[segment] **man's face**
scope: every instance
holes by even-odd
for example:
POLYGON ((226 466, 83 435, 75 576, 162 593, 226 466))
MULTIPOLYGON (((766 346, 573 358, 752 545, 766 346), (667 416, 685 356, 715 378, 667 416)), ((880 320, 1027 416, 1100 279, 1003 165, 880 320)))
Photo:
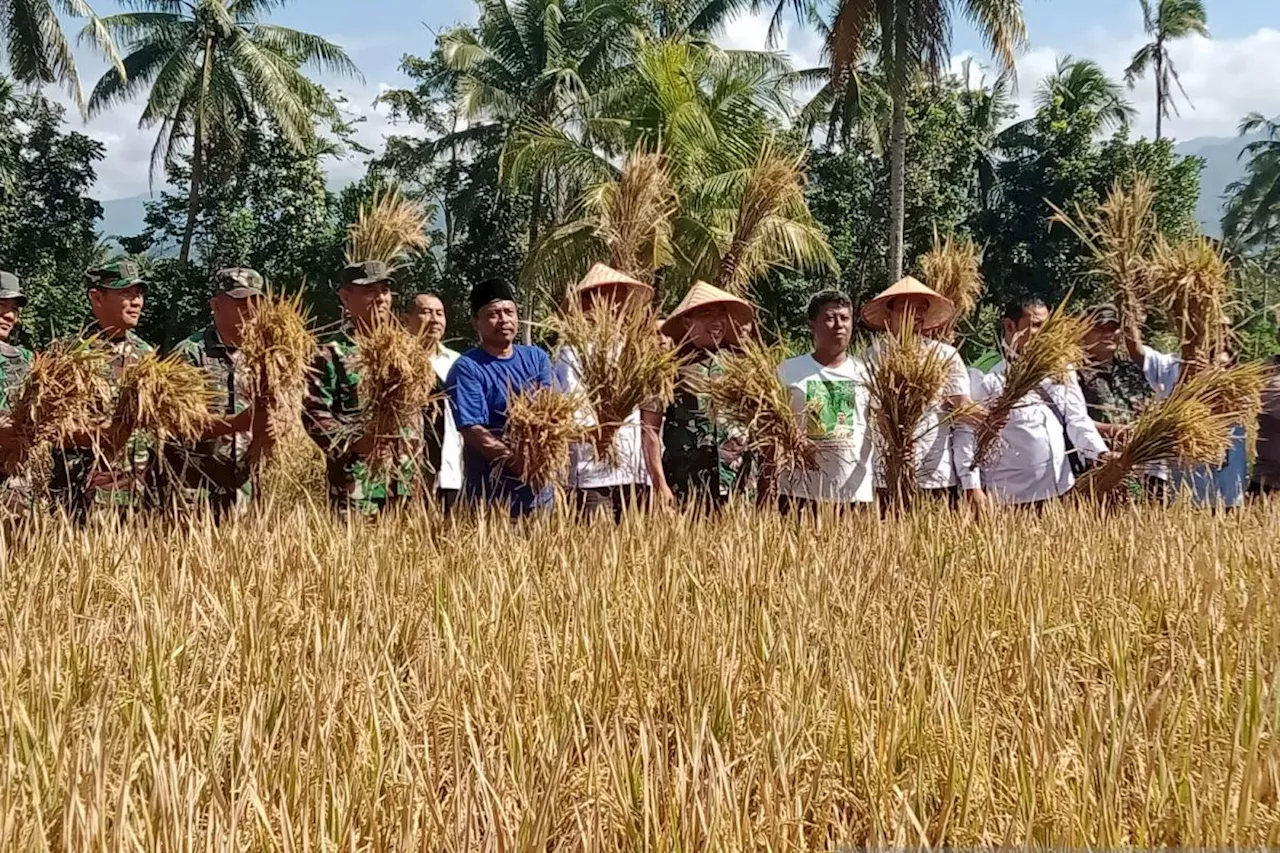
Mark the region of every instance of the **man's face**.
POLYGON ((446 319, 444 306, 440 299, 431 295, 422 294, 415 297, 409 309, 403 317, 404 327, 412 334, 419 336, 432 343, 437 343, 443 338, 446 328, 446 319))
POLYGON ((211 301, 211 309, 215 326, 224 337, 229 333, 237 339, 242 332, 245 324, 256 308, 259 301, 257 297, 238 299, 223 293, 215 296, 211 301))
POLYGON ((490 346, 502 348, 509 346, 515 341, 519 326, 518 310, 515 301, 503 300, 489 303, 479 309, 474 318, 475 329, 482 343, 490 346))
POLYGON ((1084 338, 1084 346, 1091 362, 1095 364, 1108 364, 1113 361, 1119 346, 1119 335, 1120 327, 1114 323, 1095 324, 1084 338))
POLYGON ((7 341, 19 321, 20 309, 17 299, 0 299, 0 341, 7 341))
POLYGON ((142 289, 135 284, 122 289, 92 288, 89 293, 92 313, 102 327, 111 329, 132 330, 137 327, 145 301, 142 289))
POLYGON ((688 330, 688 340, 692 345, 701 349, 715 349, 734 336, 734 331, 731 318, 727 309, 723 304, 715 303, 696 308, 687 315, 688 330))
POLYGON ((810 327, 815 350, 831 351, 847 349, 851 339, 853 323, 852 312, 849 307, 835 303, 828 303, 820 308, 818 314, 810 323, 810 327))
POLYGON ((1006 343, 1013 352, 1020 352, 1026 341, 1042 328, 1049 316, 1048 308, 1037 305, 1024 308, 1022 315, 1016 323, 1006 318, 1003 322, 1006 343))
POLYGON ((361 285, 348 284, 339 288, 338 296, 348 316, 357 323, 367 325, 388 318, 391 314, 393 295, 387 282, 376 282, 371 284, 361 285))
POLYGON ((910 323, 914 330, 921 331, 929 308, 929 297, 918 295, 896 297, 890 300, 887 307, 888 329, 892 333, 903 328, 903 322, 910 323))

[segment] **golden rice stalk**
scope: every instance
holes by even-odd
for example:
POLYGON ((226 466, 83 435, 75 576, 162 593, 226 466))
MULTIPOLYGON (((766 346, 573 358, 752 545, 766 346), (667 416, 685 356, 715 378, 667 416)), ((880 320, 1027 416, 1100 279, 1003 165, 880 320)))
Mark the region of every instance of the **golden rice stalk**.
POLYGON ((981 272, 982 252, 973 240, 966 236, 957 237, 949 235, 941 240, 935 231, 933 248, 919 259, 919 265, 926 284, 941 295, 949 299, 956 307, 955 317, 945 326, 932 332, 938 339, 950 342, 954 340, 956 326, 974 310, 986 286, 981 272))
POLYGON ((658 401, 665 407, 673 399, 676 381, 683 359, 677 349, 666 346, 655 331, 652 312, 648 306, 636 300, 630 300, 623 306, 609 310, 584 311, 577 302, 571 304, 568 310, 551 321, 551 325, 559 334, 562 344, 572 349, 572 360, 577 366, 582 390, 595 416, 591 439, 597 459, 611 466, 618 465, 618 450, 614 439, 623 422, 645 402, 658 401))
POLYGON ((56 342, 35 356, 28 376, 9 413, 13 437, 4 454, 4 471, 13 473, 25 466, 44 448, 65 445, 72 435, 99 429, 109 417, 113 392, 111 384, 110 351, 90 340, 56 342))
POLYGON ((1205 237, 1196 237, 1177 243, 1160 240, 1156 245, 1150 271, 1154 292, 1162 302, 1177 330, 1182 346, 1183 376, 1188 377, 1209 366, 1214 356, 1226 343, 1229 332, 1226 307, 1230 298, 1229 270, 1227 262, 1215 242, 1205 237))
POLYGON ((780 216, 804 208, 803 183, 803 159, 788 155, 768 144, 763 150, 747 177, 728 246, 721 259, 714 285, 732 293, 741 294, 746 288, 757 266, 752 261, 765 237, 765 232, 780 216))
POLYGON ((1175 386, 1169 397, 1146 407, 1133 424, 1126 444, 1105 463, 1089 471, 1081 480, 1078 488, 1098 496, 1108 495, 1121 488, 1136 472, 1153 463, 1169 462, 1188 467, 1199 465, 1219 465, 1233 444, 1233 430, 1238 423, 1256 423, 1261 391, 1269 376, 1266 364, 1248 364, 1229 368, 1210 368, 1175 386))
POLYGON ((1158 234, 1154 209, 1155 191, 1151 180, 1144 174, 1137 174, 1127 187, 1119 181, 1113 184, 1105 201, 1092 213, 1087 214, 1077 207, 1074 218, 1055 206, 1051 221, 1064 224, 1084 242, 1093 256, 1095 272, 1107 282, 1125 322, 1140 322, 1144 304, 1151 294, 1149 276, 1152 250, 1158 234))
POLYGON ((597 204, 601 212, 597 232, 609 248, 610 266, 645 283, 652 283, 654 271, 670 262, 672 255, 672 219, 677 209, 676 195, 662 155, 637 149, 629 158, 616 182, 607 183, 600 188, 597 204))
MULTIPOLYGON (((537 491, 563 480, 568 464, 570 447, 585 440, 588 436, 578 419, 578 413, 585 401, 580 394, 570 394, 545 386, 515 393, 508 399, 508 416, 502 442, 512 451, 508 467, 517 479, 537 491)), ((500 477, 503 470, 495 465, 494 475, 500 477)))
POLYGON ((720 372, 706 382, 704 388, 696 389, 708 395, 713 406, 746 432, 746 447, 765 463, 775 476, 797 471, 812 471, 818 467, 817 444, 809 434, 807 419, 797 417, 792 408, 790 392, 777 376, 777 367, 786 354, 781 346, 769 347, 748 336, 737 351, 723 353, 719 358, 720 372))
POLYGON ((357 353, 355 366, 360 379, 360 415, 361 435, 373 437, 373 449, 367 462, 373 471, 384 474, 391 470, 402 447, 405 430, 420 430, 426 409, 441 404, 437 394, 438 380, 428 352, 419 339, 409 333, 398 322, 386 320, 356 332, 357 353))
POLYGON ((423 205, 405 197, 397 186, 376 189, 368 204, 361 207, 356 221, 349 228, 345 259, 350 263, 372 260, 381 261, 393 265, 427 249, 430 243, 427 231, 427 218, 423 205))
POLYGON ((245 325, 240 350, 249 379, 249 391, 254 407, 265 407, 270 429, 276 434, 282 434, 286 426, 298 423, 301 417, 301 402, 317 344, 316 337, 311 330, 308 312, 298 295, 291 298, 274 296, 261 300, 253 315, 245 325))
POLYGON ((1067 314, 1065 299, 1050 315, 1042 327, 1023 344, 1020 352, 1006 364, 1004 390, 989 407, 987 416, 977 435, 976 460, 988 462, 995 451, 999 435, 1013 410, 1047 379, 1058 383, 1065 382, 1071 368, 1084 362, 1085 355, 1082 343, 1091 326, 1087 318, 1067 314))
POLYGON ((204 370, 175 357, 162 358, 154 353, 148 353, 123 369, 112 419, 112 426, 123 435, 145 432, 160 441, 171 439, 187 444, 196 443, 207 432, 212 422, 215 393, 204 370))
POLYGON ((941 349, 919 335, 911 324, 904 324, 898 332, 887 335, 875 349, 871 357, 869 382, 870 408, 879 464, 891 503, 900 509, 909 509, 918 487, 918 443, 922 437, 921 425, 931 409, 940 405, 949 370, 949 360, 941 349))

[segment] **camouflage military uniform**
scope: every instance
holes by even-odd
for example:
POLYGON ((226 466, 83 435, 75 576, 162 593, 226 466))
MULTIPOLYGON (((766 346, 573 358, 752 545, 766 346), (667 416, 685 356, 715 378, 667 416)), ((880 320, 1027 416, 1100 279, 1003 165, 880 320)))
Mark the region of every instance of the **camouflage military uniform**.
POLYGON ((34 355, 30 350, 0 341, 0 413, 8 412, 29 374, 34 355))
MULTIPOLYGON (((251 501, 253 492, 250 474, 249 455, 252 433, 242 432, 202 441, 192 448, 173 446, 165 450, 170 474, 188 504, 207 500, 212 508, 218 513, 245 506, 251 501)), ((174 355, 205 371, 215 396, 214 413, 229 416, 243 412, 249 404, 247 382, 240 352, 225 345, 212 324, 182 342, 174 351, 174 355)))
POLYGON ((719 362, 709 355, 705 355, 681 368, 674 400, 665 410, 663 425, 663 470, 669 486, 680 503, 696 502, 706 508, 723 505, 734 491, 748 491, 752 472, 751 456, 745 452, 745 434, 716 411, 708 397, 701 390, 707 380, 720 372, 719 362))
MULTIPOLYGON (((129 437, 115 459, 102 460, 94 449, 70 447, 55 451, 53 475, 50 488, 54 499, 74 517, 82 519, 95 507, 112 507, 120 509, 137 509, 153 505, 156 500, 156 455, 153 439, 145 434, 137 433, 129 437), (107 482, 91 488, 89 481, 92 474, 108 474, 107 482)), ((100 333, 96 326, 90 326, 85 339, 93 339, 89 345, 106 349, 110 352, 109 379, 113 387, 117 387, 125 369, 146 354, 154 352, 154 348, 131 331, 115 341, 93 336, 100 333)), ((60 345, 69 345, 75 342, 65 341, 60 345)))
MULTIPOLYGON (((421 425, 407 425, 401 429, 401 447, 387 474, 376 477, 366 461, 356 457, 349 448, 360 439, 358 349, 351 329, 346 329, 320 347, 313 364, 304 403, 304 423, 308 433, 325 455, 329 498, 334 508, 373 512, 389 504, 420 496, 427 478, 422 463, 423 439, 421 425)), ((437 465, 439 451, 435 441, 437 465)))
POLYGON ((1096 366, 1080 369, 1079 382, 1090 418, 1097 423, 1124 425, 1132 423, 1152 395, 1140 366, 1130 361, 1117 359, 1108 366, 1096 366))

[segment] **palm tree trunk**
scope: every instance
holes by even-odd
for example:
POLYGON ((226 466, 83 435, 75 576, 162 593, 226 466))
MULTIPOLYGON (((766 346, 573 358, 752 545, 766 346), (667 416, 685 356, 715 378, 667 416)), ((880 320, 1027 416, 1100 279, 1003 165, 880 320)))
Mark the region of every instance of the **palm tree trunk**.
POLYGON ((1163 38, 1157 37, 1154 61, 1154 71, 1156 91, 1156 102, 1157 108, 1155 130, 1155 139, 1159 142, 1162 138, 1162 122, 1166 96, 1164 88, 1163 38))
POLYGON ((203 168, 203 152, 202 125, 198 112, 194 127, 192 164, 186 222, 179 257, 181 264, 187 264, 189 260, 195 225, 199 210, 200 190, 203 168))
POLYGON ((905 155, 906 91, 899 91, 894 94, 890 147, 890 180, 888 278, 890 284, 899 281, 903 274, 905 218, 905 155))
MULTIPOLYGON (((534 177, 530 222, 529 227, 529 251, 532 252, 537 242, 539 231, 539 223, 542 213, 543 173, 539 170, 534 177)), ((522 342, 526 345, 532 345, 532 325, 534 317, 535 303, 534 293, 525 294, 525 309, 527 316, 522 325, 522 342)))

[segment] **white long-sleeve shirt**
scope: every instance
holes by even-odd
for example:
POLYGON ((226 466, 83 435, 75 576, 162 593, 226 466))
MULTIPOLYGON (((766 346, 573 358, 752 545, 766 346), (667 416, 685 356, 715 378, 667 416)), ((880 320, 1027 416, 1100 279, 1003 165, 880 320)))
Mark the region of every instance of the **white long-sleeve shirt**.
MULTIPOLYGON (((1040 395, 1034 391, 1022 399, 1013 410, 1007 424, 1001 431, 992 461, 982 467, 983 484, 996 501, 1009 504, 1026 504, 1059 497, 1072 487, 1074 479, 1066 452, 1063 423, 1040 395)), ((1077 451, 1089 458, 1096 458, 1107 452, 1108 448, 1089 416, 1077 379, 1073 372, 1064 385, 1046 380, 1041 386, 1062 412, 1066 431, 1077 451)), ((1006 363, 1002 361, 982 378, 981 386, 974 388, 976 401, 989 403, 994 401, 1004 390, 1006 363)))
MULTIPOLYGON (((639 409, 630 414, 618 428, 613 440, 618 460, 616 468, 596 458, 593 444, 581 443, 571 446, 567 483, 568 488, 603 488, 635 484, 650 485, 650 478, 643 458, 641 437, 642 429, 639 409)), ((567 393, 577 392, 582 389, 580 360, 573 346, 562 346, 553 363, 553 376, 557 388, 567 393)), ((585 427, 595 426, 595 416, 590 404, 584 404, 578 413, 578 423, 585 427)))
MULTIPOLYGON (((442 441, 441 465, 437 477, 437 488, 444 490, 460 490, 462 486, 462 441, 455 424, 451 405, 447 400, 442 403, 445 407, 445 423, 442 441)), ((449 371, 459 357, 459 353, 447 347, 441 346, 431 360, 434 369, 442 384, 446 382, 449 371)))

